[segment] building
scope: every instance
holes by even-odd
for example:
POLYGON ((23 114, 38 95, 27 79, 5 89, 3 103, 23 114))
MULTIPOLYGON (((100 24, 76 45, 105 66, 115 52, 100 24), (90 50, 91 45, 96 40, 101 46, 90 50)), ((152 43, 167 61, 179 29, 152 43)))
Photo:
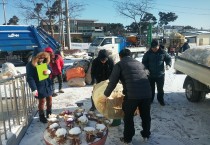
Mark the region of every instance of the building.
POLYGON ((186 39, 188 39, 190 45, 193 46, 199 46, 206 45, 210 45, 210 31, 197 31, 193 32, 183 32, 182 35, 184 35, 186 39))

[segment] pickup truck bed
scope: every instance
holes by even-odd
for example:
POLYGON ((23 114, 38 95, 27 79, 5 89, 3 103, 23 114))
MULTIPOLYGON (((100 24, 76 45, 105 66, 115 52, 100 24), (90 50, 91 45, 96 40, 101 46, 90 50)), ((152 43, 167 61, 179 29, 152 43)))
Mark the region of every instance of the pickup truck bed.
POLYGON ((208 86, 210 86, 210 67, 208 67, 204 65, 195 63, 195 62, 188 60, 185 59, 180 57, 177 57, 175 61, 174 66, 175 70, 179 71, 195 79, 208 86))
POLYGON ((210 67, 204 66, 204 65, 193 62, 180 57, 178 57, 175 59, 174 68, 175 70, 183 73, 187 75, 184 82, 183 87, 185 90, 185 94, 187 99, 192 102, 197 102, 201 101, 205 99, 206 94, 210 92, 210 67))

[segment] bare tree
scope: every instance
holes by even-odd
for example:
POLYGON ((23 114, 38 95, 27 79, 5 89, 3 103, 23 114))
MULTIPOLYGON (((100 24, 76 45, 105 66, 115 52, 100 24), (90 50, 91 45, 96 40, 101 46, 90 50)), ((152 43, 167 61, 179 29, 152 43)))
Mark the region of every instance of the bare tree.
MULTIPOLYGON (((38 25, 40 25, 40 22, 44 23, 48 27, 50 31, 52 36, 53 36, 54 30, 54 25, 58 24, 60 20, 60 15, 65 15, 65 10, 62 6, 65 1, 63 0, 54 0, 56 1, 48 0, 16 0, 16 6, 21 10, 22 14, 24 17, 26 22, 33 22, 34 20, 38 22, 38 25)), ((79 14, 84 8, 84 4, 76 2, 73 2, 69 4, 70 17, 74 17, 79 16, 79 14)))
POLYGON ((148 12, 152 5, 153 0, 123 0, 125 1, 117 0, 113 0, 113 3, 114 1, 116 7, 116 11, 121 15, 128 18, 132 19, 138 28, 139 34, 140 36, 141 34, 141 22, 144 17, 148 12))

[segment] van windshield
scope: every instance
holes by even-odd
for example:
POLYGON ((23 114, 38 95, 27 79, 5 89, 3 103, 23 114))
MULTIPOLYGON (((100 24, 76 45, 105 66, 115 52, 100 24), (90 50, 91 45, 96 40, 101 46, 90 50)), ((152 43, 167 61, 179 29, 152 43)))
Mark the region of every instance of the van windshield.
POLYGON ((91 44, 91 46, 99 46, 104 39, 105 38, 96 38, 91 44))

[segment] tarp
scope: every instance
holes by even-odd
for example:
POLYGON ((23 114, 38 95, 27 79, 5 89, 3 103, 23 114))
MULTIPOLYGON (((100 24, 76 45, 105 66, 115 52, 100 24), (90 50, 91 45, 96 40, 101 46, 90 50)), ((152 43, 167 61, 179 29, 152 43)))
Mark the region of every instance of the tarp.
POLYGON ((195 63, 204 65, 210 67, 210 47, 206 47, 208 48, 195 48, 191 49, 193 48, 188 49, 181 54, 180 57, 181 57, 188 60, 195 62, 195 63))

